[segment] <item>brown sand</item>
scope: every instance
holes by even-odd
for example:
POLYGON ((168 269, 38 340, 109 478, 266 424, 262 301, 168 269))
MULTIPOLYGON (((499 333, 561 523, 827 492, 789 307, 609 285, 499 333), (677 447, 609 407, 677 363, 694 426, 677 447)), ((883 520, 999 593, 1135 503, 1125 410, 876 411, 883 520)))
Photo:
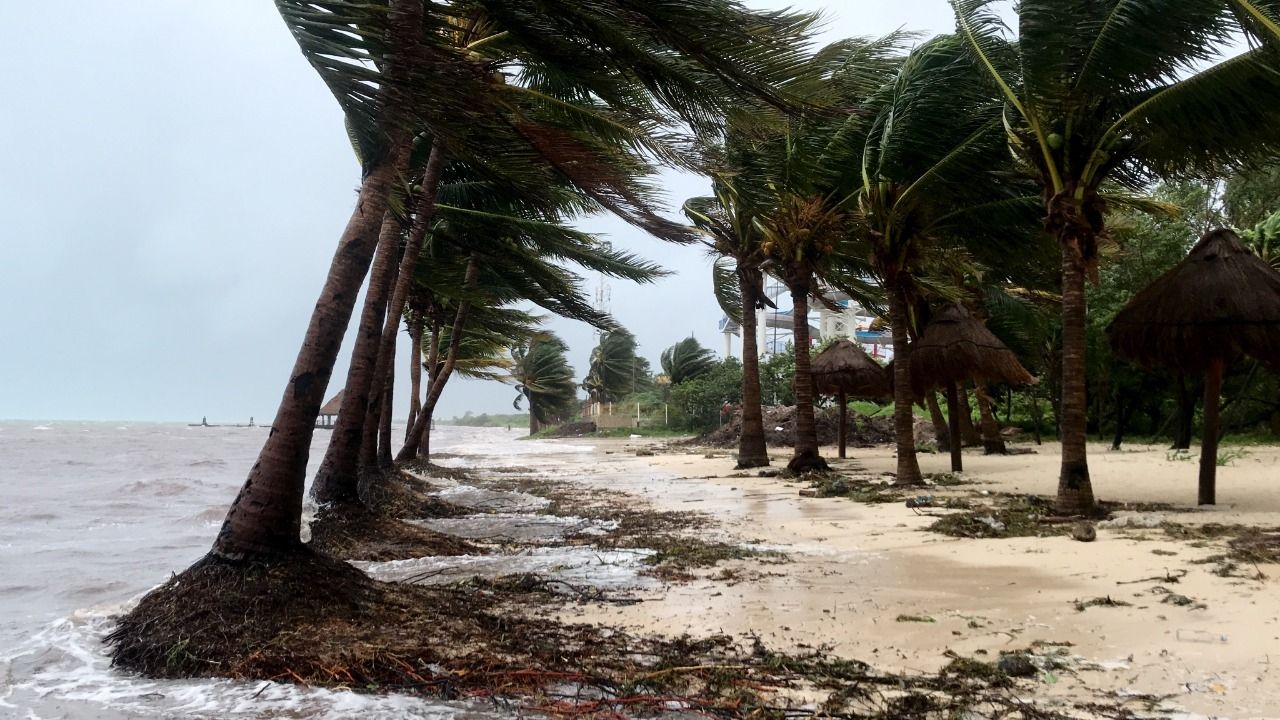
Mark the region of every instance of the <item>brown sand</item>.
MULTIPOLYGON (((668 587, 633 607, 587 606, 566 612, 569 617, 667 633, 755 633, 779 648, 828 644, 840 655, 865 660, 888 671, 935 670, 946 663, 945 651, 991 660, 1002 650, 1025 649, 1036 641, 1071 643, 1077 667, 1042 676, 1043 695, 1080 695, 1111 691, 1169 696, 1171 703, 1192 713, 1231 718, 1280 718, 1280 675, 1271 669, 1280 659, 1280 566, 1263 566, 1264 580, 1214 576, 1214 565, 1192 563, 1222 550, 1168 539, 1161 530, 1099 528, 1097 541, 1085 544, 1062 537, 975 540, 950 538, 921 530, 934 520, 899 504, 867 505, 840 498, 804 498, 797 493, 805 484, 767 477, 736 477, 731 455, 703 458, 704 450, 671 452, 651 441, 591 441, 600 452, 629 453, 644 446, 658 454, 638 459, 653 471, 625 484, 610 474, 609 488, 643 496, 658 509, 699 510, 713 515, 736 539, 763 543, 790 553, 794 563, 759 567, 746 560, 735 564, 748 572, 746 581, 710 578, 668 587), (1208 606, 1199 610, 1165 603, 1158 585, 1208 606), (1109 596, 1132 606, 1075 609, 1073 601, 1109 596), (1182 582, 1135 581, 1187 570, 1182 582), (899 615, 928 616, 936 622, 900 622, 899 615)), ((1118 452, 1090 447, 1094 487, 1100 499, 1136 502, 1170 502, 1186 508, 1157 517, 1187 524, 1211 522, 1280 526, 1280 448, 1255 447, 1219 472, 1219 506, 1196 513, 1196 463, 1169 458, 1163 447, 1134 447, 1118 452)), ((966 452, 966 476, 987 490, 1051 495, 1056 487, 1058 447, 1046 443, 1034 454, 988 457, 966 452)), ((855 451, 856 459, 831 462, 839 470, 878 477, 894 468, 892 448, 855 451)), ((948 470, 946 455, 921 455, 925 473, 948 470)), ((774 468, 785 466, 788 450, 774 453, 774 468)))

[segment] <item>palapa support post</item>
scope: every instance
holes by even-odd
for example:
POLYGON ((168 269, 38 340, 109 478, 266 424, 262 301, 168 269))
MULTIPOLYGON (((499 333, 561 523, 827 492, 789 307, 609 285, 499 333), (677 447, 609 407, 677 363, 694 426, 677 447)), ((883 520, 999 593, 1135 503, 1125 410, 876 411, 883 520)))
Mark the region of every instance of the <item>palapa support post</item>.
MULTIPOLYGON (((1280 368, 1280 274, 1246 247, 1232 230, 1222 229, 1207 232, 1183 260, 1134 296, 1116 316, 1107 330, 1116 353, 1145 366, 1167 365, 1181 376, 1205 372, 1204 424, 1199 471, 1198 502, 1202 505, 1216 504, 1217 453, 1220 431, 1220 396, 1225 368, 1235 359, 1245 355, 1280 368)), ((1189 410, 1194 394, 1180 391, 1180 409, 1189 410)))
POLYGON ((1225 366, 1225 360, 1215 357, 1209 364, 1206 377, 1204 403, 1204 423, 1199 472, 1198 505, 1213 505, 1216 501, 1216 472, 1219 436, 1220 395, 1225 366))
POLYGON ((951 468, 952 472, 963 472, 962 453, 962 447, 963 443, 958 441, 960 437, 960 429, 959 404, 956 382, 947 382, 945 388, 948 416, 949 434, 951 439, 950 448, 951 468))
POLYGON ((849 398, 882 400, 892 396, 888 371, 882 367, 857 344, 847 339, 839 339, 812 359, 811 368, 815 391, 820 394, 835 396, 838 400, 838 457, 844 460, 847 456, 849 425, 856 425, 849 416, 848 403, 849 398))

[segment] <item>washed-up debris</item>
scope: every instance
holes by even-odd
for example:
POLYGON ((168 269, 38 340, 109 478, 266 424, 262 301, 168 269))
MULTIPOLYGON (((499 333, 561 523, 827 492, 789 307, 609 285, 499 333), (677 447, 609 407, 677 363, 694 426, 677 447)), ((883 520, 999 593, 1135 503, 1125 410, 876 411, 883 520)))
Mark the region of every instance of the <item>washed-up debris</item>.
POLYGON ((1127 607, 1133 605, 1126 601, 1114 599, 1109 596, 1102 596, 1092 598, 1088 600, 1076 600, 1072 603, 1078 612, 1082 612, 1091 607, 1127 607))
POLYGON ((966 484, 966 479, 961 473, 951 472, 940 472, 938 473, 927 473, 923 476, 926 482, 935 485, 945 487, 952 487, 966 484))
POLYGON ((844 497, 854 501, 868 504, 891 503, 900 501, 903 496, 900 491, 887 484, 864 477, 851 477, 835 472, 811 473, 805 478, 811 480, 813 494, 808 494, 802 490, 800 494, 804 497, 844 497))
POLYGON ((936 621, 933 617, 924 615, 900 614, 896 618, 896 622, 903 623, 935 623, 936 621))
POLYGON ((1208 606, 1198 603, 1185 595, 1173 593, 1169 593, 1162 599, 1162 603, 1185 607, 1191 607, 1195 609, 1203 609, 1208 606))
POLYGON ((1136 513, 1117 516, 1097 523, 1099 528, 1114 529, 1153 529, 1162 527, 1168 520, 1166 515, 1155 513, 1136 513))
POLYGON ((1020 652, 1002 654, 997 661, 996 666, 999 670, 1010 677, 1030 677, 1037 674, 1038 669, 1029 654, 1020 652))
POLYGON ((1047 537, 1060 534, 1061 530, 1045 520, 1053 515, 1053 500, 1031 495, 990 495, 990 500, 976 501, 985 503, 965 512, 959 512, 942 517, 929 526, 927 530, 954 537, 977 538, 1047 537))
POLYGON ((1092 523, 1085 521, 1074 523, 1071 532, 1071 536, 1074 540, 1082 542, 1093 542, 1097 537, 1096 529, 1092 523))

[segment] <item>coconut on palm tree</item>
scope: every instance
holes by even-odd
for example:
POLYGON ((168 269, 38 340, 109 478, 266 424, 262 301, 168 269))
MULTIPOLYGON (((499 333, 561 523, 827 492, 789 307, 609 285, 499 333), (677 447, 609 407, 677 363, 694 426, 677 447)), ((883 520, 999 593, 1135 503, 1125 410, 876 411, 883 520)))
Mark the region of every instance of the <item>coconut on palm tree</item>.
MULTIPOLYGON (((1086 454, 1085 277, 1096 271, 1108 210, 1126 204, 1126 196, 1107 192, 1110 186, 1142 193, 1153 176, 1195 172, 1217 173, 1231 165, 1272 157, 1280 150, 1280 81, 1274 49, 1263 47, 1232 53, 1244 6, 1262 7, 1274 4, 1257 0, 1149 0, 1140 4, 1124 0, 1069 4, 1053 0, 1024 0, 1017 4, 1017 35, 1010 36, 993 8, 995 0, 952 0, 959 31, 1002 102, 1009 145, 1025 171, 1040 184, 1045 229, 1060 241, 1062 283, 1062 454, 1057 504, 1063 512, 1087 512, 1095 505, 1086 454)), ((1264 18, 1247 14, 1252 23, 1264 18)))

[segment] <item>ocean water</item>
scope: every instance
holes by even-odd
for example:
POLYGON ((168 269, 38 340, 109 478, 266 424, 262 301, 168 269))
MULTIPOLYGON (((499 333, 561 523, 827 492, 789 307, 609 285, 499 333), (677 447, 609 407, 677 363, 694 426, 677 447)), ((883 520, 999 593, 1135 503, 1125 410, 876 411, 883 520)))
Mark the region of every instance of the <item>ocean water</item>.
MULTIPOLYGON (((197 427, 175 424, 28 422, 0 421, 0 485, 7 499, 0 506, 0 718, 46 719, 121 718, 481 718, 502 716, 489 706, 434 702, 406 696, 371 696, 260 682, 147 680, 111 670, 101 642, 116 616, 149 590, 205 554, 268 432, 267 428, 197 427)), ((433 436, 433 451, 455 455, 451 464, 497 467, 518 464, 569 473, 590 463, 591 447, 550 442, 517 442, 520 430, 440 427, 433 436)), ((312 449, 312 471, 319 461, 329 434, 318 430, 312 449)), ((535 509, 539 500, 531 497, 522 506, 503 509, 535 509)), ((548 558, 535 556, 534 566, 548 565, 548 558)), ((450 490, 462 500, 468 488, 450 490)), ((394 568, 378 568, 393 578, 394 568)))

